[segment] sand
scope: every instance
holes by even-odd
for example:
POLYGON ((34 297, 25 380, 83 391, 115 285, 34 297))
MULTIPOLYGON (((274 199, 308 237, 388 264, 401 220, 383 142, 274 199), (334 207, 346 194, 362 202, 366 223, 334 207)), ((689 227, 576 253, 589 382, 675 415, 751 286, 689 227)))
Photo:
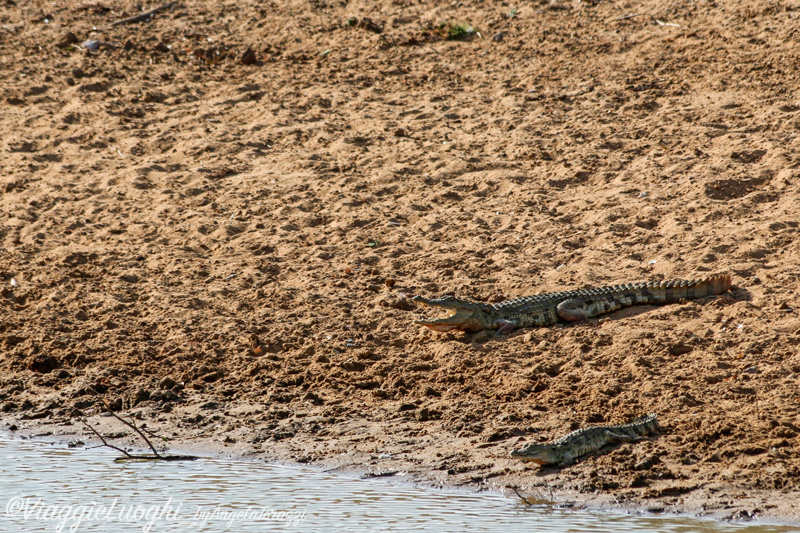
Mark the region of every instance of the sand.
POLYGON ((375 475, 405 475, 430 484, 494 489, 582 502, 740 518, 800 519, 800 308, 800 187, 800 54, 798 1, 598 2, 300 2, 181 2, 138 23, 112 25, 160 4, 8 0, 0 13, 0 402, 6 425, 20 432, 89 435, 77 420, 84 415, 128 443, 132 438, 101 414, 103 401, 173 441, 375 475), (412 323, 421 313, 409 298, 447 294, 489 302, 532 294, 645 280, 686 279, 731 272, 735 288, 727 295, 672 305, 632 307, 583 324, 517 330, 509 335, 435 333, 412 323), (663 433, 561 469, 514 461, 507 452, 529 441, 546 441, 586 425, 623 422, 651 411, 658 414, 663 433))

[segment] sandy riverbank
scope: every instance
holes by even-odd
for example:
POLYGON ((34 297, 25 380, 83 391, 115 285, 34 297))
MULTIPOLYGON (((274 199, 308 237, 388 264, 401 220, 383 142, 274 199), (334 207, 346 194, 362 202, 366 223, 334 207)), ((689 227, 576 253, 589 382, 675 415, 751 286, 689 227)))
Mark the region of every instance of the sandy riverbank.
POLYGON ((134 2, 17 2, 0 13, 0 136, 0 410, 22 430, 75 432, 78 413, 96 417, 98 396, 179 443, 200 442, 283 460, 376 472, 410 472, 433 484, 501 488, 510 483, 531 494, 557 492, 648 508, 797 519, 800 490, 800 304, 800 187, 797 5, 790 3, 543 2, 534 4, 385 2, 182 3, 144 23, 110 25, 136 13, 134 2), (435 334, 411 323, 419 314, 409 297, 450 293, 482 301, 630 281, 701 277, 716 272, 733 273, 735 289, 722 297, 662 307, 636 307, 576 326, 520 330, 499 340, 486 335, 435 334), (546 470, 510 459, 507 451, 531 440, 548 440, 587 424, 617 423, 648 412, 658 412, 664 434, 564 468, 546 470), (480 32, 465 40, 446 39, 462 23, 480 32), (255 61, 239 61, 249 46, 255 61))

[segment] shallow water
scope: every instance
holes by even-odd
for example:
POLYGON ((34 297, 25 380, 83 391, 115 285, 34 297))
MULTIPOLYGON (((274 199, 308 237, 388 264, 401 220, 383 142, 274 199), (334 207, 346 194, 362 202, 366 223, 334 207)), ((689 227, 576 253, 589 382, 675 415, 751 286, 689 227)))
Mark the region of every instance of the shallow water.
POLYGON ((524 506, 520 501, 491 493, 424 489, 383 480, 362 480, 300 467, 274 465, 253 461, 206 458, 196 461, 123 463, 112 462, 118 453, 107 448, 71 449, 64 444, 11 439, 0 435, 0 532, 70 531, 75 532, 257 532, 281 530, 312 532, 348 531, 468 531, 585 532, 739 532, 743 533, 799 531, 792 527, 723 523, 682 518, 662 518, 524 506))

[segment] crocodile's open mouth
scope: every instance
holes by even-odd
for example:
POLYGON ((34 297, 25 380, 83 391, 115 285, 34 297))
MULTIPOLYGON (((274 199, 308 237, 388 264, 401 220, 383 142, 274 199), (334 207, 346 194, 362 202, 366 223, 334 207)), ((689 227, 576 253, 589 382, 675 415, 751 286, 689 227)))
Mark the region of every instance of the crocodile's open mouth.
POLYGON ((415 323, 425 326, 435 331, 441 332, 445 332, 457 329, 473 316, 473 311, 469 309, 461 307, 452 308, 430 303, 429 301, 417 295, 411 300, 427 307, 432 307, 447 312, 448 317, 430 320, 415 320, 415 323))

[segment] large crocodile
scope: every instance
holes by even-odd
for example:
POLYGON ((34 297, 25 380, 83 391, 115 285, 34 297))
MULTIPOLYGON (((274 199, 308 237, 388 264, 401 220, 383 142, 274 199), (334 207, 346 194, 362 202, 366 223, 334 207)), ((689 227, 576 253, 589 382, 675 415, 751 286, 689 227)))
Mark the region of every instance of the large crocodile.
POLYGON ((603 447, 614 443, 635 441, 644 439, 646 435, 656 432, 659 428, 656 414, 651 414, 634 420, 628 424, 595 426, 583 428, 572 432, 563 437, 546 444, 531 443, 519 449, 510 452, 511 457, 530 461, 542 465, 557 464, 561 466, 566 466, 570 464, 576 459, 587 454, 600 451, 603 447))
POLYGON ((600 288, 558 292, 518 298, 494 304, 467 301, 450 296, 432 299, 415 296, 412 300, 422 305, 443 309, 449 313, 450 317, 433 320, 420 320, 414 321, 435 331, 443 332, 454 330, 472 332, 496 328, 498 336, 519 327, 548 326, 561 321, 579 321, 628 306, 640 304, 662 304, 675 303, 685 299, 696 299, 729 291, 732 282, 730 274, 719 274, 696 280, 680 280, 630 283, 600 288))

